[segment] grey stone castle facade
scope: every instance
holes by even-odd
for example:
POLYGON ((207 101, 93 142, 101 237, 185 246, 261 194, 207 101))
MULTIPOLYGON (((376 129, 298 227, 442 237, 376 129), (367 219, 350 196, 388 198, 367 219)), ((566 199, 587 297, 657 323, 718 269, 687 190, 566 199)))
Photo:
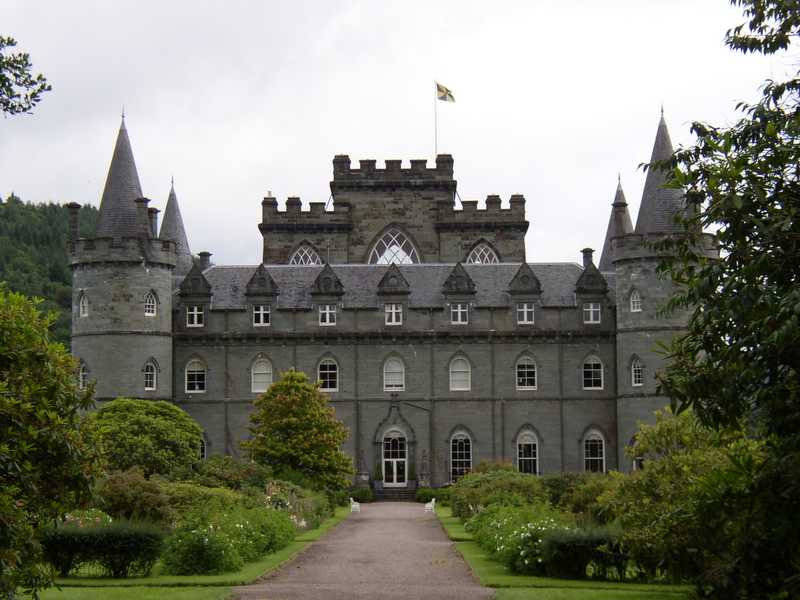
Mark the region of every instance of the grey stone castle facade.
MULTIPOLYGON (((443 485, 484 460, 510 461, 527 473, 634 468, 624 451, 640 422, 669 401, 657 395, 654 374, 663 362, 654 347, 684 329, 684 316, 659 317, 657 310, 672 292, 671 283, 656 276, 659 257, 646 242, 679 232, 672 217, 683 206, 681 191, 666 189, 660 172, 649 170, 635 228, 621 187, 616 190, 601 256, 596 267, 591 249, 584 249, 582 263, 525 263, 525 198, 513 195, 505 208, 498 196, 488 196, 484 208, 469 200, 456 210, 452 156, 440 154, 432 167, 416 159, 405 169, 399 160, 386 160, 384 169, 365 159, 355 168, 347 155, 333 158, 332 210, 317 202, 303 212, 299 198, 288 198, 283 211, 272 196, 262 201, 263 261, 251 266, 213 266, 208 253, 191 254, 174 187, 170 193, 159 233, 156 210, 143 195, 124 122, 119 133, 102 198, 97 234, 91 239, 77 237, 77 204, 73 204, 70 243, 74 298, 72 352, 78 359, 80 384, 94 380, 99 403, 119 396, 173 401, 204 427, 207 452, 236 454, 247 435, 252 402, 280 372, 293 368, 318 381, 351 434, 345 445, 363 479, 381 471, 385 487, 404 487, 409 479, 443 485)), ((657 129, 652 159, 666 158, 673 151, 663 115, 657 129)))

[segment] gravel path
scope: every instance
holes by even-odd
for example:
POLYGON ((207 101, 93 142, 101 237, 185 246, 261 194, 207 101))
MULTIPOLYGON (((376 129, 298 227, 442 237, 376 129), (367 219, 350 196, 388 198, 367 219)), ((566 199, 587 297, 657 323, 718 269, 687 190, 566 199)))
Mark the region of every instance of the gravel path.
POLYGON ((463 600, 490 599, 494 592, 479 585, 433 515, 425 514, 423 504, 396 502, 362 504, 361 513, 355 513, 291 562, 259 583, 234 589, 239 600, 284 600, 307 599, 342 600, 346 599, 463 600))

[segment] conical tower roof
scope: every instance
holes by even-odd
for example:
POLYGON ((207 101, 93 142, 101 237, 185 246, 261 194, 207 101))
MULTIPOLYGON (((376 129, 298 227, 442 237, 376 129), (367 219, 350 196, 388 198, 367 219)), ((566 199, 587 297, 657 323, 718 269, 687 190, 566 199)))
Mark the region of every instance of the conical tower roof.
POLYGON ((611 243, 613 238, 631 233, 633 229, 632 223, 628 209, 628 205, 621 184, 621 180, 619 180, 609 219, 604 243, 602 249, 600 261, 598 267, 600 271, 611 271, 614 269, 613 264, 613 253, 611 243))
MULTIPOLYGON (((635 230, 636 234, 663 233, 676 233, 682 230, 681 226, 674 221, 675 215, 683 211, 684 203, 682 190, 663 187, 666 181, 665 173, 661 170, 652 167, 648 169, 635 230)), ((650 163, 669 159, 673 153, 673 149, 669 134, 662 110, 650 163)))
POLYGON ((177 261, 175 271, 176 275, 188 273, 193 264, 192 257, 174 186, 173 180, 168 198, 160 231, 159 238, 173 241, 176 245, 177 261))
POLYGON ((128 135, 123 117, 113 154, 100 206, 96 237, 112 237, 137 236, 139 231, 135 200, 143 195, 128 135))

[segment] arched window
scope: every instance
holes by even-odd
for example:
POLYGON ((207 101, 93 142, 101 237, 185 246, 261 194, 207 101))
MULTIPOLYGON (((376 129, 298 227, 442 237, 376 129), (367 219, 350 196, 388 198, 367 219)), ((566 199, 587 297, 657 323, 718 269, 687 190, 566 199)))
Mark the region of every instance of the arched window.
POLYGON ((322 260, 316 250, 308 244, 303 244, 297 248, 290 258, 289 263, 291 265, 299 265, 303 266, 312 265, 317 265, 322 264, 322 260))
POLYGON ((643 385, 644 378, 643 375, 643 366, 641 361, 638 357, 634 357, 631 363, 631 386, 638 387, 643 385))
POLYGON ((595 356, 589 356, 584 361, 582 370, 583 388, 587 390, 597 389, 602 390, 603 388, 603 365, 599 358, 595 356))
POLYGON ((500 262, 497 254, 491 246, 484 242, 481 242, 474 247, 469 254, 466 261, 467 263, 478 264, 494 264, 500 262))
POLYGON ((89 373, 87 365, 82 362, 79 365, 77 375, 77 385, 79 390, 85 390, 88 384, 88 373, 89 373))
POLYGON ((450 375, 450 391, 471 391, 471 366, 467 359, 463 357, 455 357, 450 363, 449 371, 450 375))
POLYGON ((536 434, 531 431, 522 431, 517 438, 517 462, 518 470, 523 473, 534 474, 538 474, 538 440, 536 434))
POLYGON ((588 472, 605 472, 605 442, 602 434, 595 430, 591 430, 586 435, 584 439, 584 470, 588 472))
POLYGON ((270 361, 265 358, 258 358, 253 364, 251 368, 251 392, 256 393, 262 393, 267 391, 273 380, 273 370, 270 361))
POLYGON ((185 391, 188 393, 205 393, 206 389, 206 369, 204 364, 200 360, 194 359, 188 362, 185 371, 185 391))
POLYGON ((326 358, 319 363, 318 370, 318 379, 320 383, 320 390, 332 392, 338 391, 338 365, 334 359, 326 358))
POLYGON ((207 445, 206 441, 204 437, 201 437, 199 449, 199 456, 201 460, 205 460, 207 457, 207 445))
POLYGON ((404 363, 399 358, 393 357, 385 361, 383 369, 384 391, 404 391, 405 387, 405 370, 404 363))
POLYGON ((472 441, 466 432, 461 431, 453 435, 450 441, 450 481, 457 481, 460 477, 469 473, 472 469, 472 441))
POLYGON ((415 264, 420 262, 418 253, 412 242, 404 233, 397 229, 388 229, 381 237, 374 246, 369 256, 369 264, 415 264))
POLYGON ((630 295, 630 312, 642 312, 642 300, 640 292, 634 288, 630 295))
POLYGON ((79 317, 88 317, 89 313, 89 301, 87 293, 81 293, 79 301, 79 317))
POLYGON ((157 312, 157 300, 156 296, 154 292, 150 291, 145 295, 144 302, 144 312, 145 316, 156 316, 157 312))
POLYGON ((523 356, 517 361, 516 368, 516 386, 517 390, 537 390, 537 367, 535 362, 531 356, 523 356))
POLYGON ((157 370, 155 365, 152 361, 148 361, 145 365, 143 370, 144 376, 144 387, 145 391, 155 391, 157 388, 157 370))

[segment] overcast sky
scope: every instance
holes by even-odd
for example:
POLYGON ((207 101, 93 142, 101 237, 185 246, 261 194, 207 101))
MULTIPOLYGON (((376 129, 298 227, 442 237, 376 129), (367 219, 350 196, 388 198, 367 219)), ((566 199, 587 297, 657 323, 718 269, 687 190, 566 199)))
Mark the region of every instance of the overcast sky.
POLYGON ((303 201, 327 201, 334 154, 349 154, 352 159, 409 159, 434 157, 434 79, 453 90, 456 104, 439 103, 439 152, 453 154, 460 197, 483 200, 489 194, 525 194, 530 227, 526 242, 528 262, 579 261, 581 247, 601 248, 619 171, 635 223, 644 177, 637 165, 649 159, 662 102, 674 144, 690 144, 689 123, 695 119, 723 125, 735 119, 735 102, 754 99, 763 79, 785 75, 780 60, 734 54, 723 45, 724 30, 742 21, 741 13, 722 0, 568 0, 511 2, 369 1, 268 2, 60 1, 3 0, 0 4, 0 34, 14 36, 53 86, 32 115, 0 118, 0 196, 14 192, 25 201, 99 203, 123 107, 144 194, 163 210, 173 175, 192 251, 210 250, 218 264, 255 264, 261 259, 260 202, 270 189, 283 205, 287 196, 300 196, 303 201))

